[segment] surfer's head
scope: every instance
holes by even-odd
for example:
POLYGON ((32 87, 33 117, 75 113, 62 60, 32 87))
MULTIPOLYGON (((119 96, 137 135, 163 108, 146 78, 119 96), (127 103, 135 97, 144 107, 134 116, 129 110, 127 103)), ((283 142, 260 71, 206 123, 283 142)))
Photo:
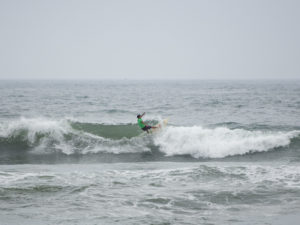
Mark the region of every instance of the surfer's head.
POLYGON ((142 116, 139 114, 138 113, 137 118, 140 118, 142 116))

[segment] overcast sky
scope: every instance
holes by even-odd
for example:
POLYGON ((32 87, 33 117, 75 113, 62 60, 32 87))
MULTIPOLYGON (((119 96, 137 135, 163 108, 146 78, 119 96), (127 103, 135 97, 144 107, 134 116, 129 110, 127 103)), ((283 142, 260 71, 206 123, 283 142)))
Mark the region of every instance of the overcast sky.
POLYGON ((258 78, 269 79, 300 79, 300 0, 151 0, 26 0, 0 0, 0 79, 163 79, 180 79, 184 78, 199 79, 254 79, 258 78))

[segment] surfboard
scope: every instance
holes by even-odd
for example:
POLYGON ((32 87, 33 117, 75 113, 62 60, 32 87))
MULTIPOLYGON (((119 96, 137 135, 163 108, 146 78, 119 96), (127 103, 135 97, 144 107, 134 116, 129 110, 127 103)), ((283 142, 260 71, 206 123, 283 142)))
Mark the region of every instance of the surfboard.
POLYGON ((168 122, 168 119, 163 119, 163 120, 154 126, 159 127, 155 129, 151 129, 152 133, 154 133, 160 131, 167 126, 168 122))

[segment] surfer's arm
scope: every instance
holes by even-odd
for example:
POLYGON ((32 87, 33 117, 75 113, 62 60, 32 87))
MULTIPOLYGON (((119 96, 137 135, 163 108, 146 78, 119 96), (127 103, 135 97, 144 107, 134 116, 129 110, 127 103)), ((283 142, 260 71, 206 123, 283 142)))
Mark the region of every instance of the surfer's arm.
POLYGON ((145 114, 145 111, 141 116, 142 118, 145 114))

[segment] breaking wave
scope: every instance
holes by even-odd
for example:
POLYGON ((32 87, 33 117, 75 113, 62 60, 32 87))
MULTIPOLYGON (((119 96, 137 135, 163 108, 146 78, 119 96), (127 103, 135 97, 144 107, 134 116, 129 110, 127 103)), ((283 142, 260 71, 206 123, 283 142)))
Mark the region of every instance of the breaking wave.
MULTIPOLYGON (((140 154, 147 153, 167 158, 177 156, 188 155, 196 159, 203 158, 222 158, 230 156, 241 155, 257 152, 264 152, 271 151, 277 148, 286 148, 294 141, 299 148, 299 130, 284 131, 264 130, 231 129, 226 127, 206 128, 199 126, 187 127, 169 126, 159 132, 149 135, 141 131, 136 124, 124 124, 112 125, 93 123, 87 123, 64 119, 56 120, 37 118, 30 119, 26 118, 22 118, 18 120, 0 123, 0 154, 4 153, 8 155, 13 152, 15 154, 36 154, 36 155, 62 154, 66 156, 108 153, 116 155, 121 154, 140 154)), ((152 124, 156 121, 148 121, 152 124)), ((154 157, 150 160, 158 159, 154 157)))
POLYGON ((276 148, 288 146, 291 142, 292 139, 298 137, 300 133, 300 131, 291 131, 287 132, 273 131, 250 131, 242 129, 231 129, 224 127, 220 127, 212 129, 195 126, 193 127, 169 127, 160 135, 155 138, 155 144, 160 146, 160 150, 169 156, 176 155, 190 155, 196 158, 222 158, 227 156, 242 155, 247 153, 268 151, 276 148))

